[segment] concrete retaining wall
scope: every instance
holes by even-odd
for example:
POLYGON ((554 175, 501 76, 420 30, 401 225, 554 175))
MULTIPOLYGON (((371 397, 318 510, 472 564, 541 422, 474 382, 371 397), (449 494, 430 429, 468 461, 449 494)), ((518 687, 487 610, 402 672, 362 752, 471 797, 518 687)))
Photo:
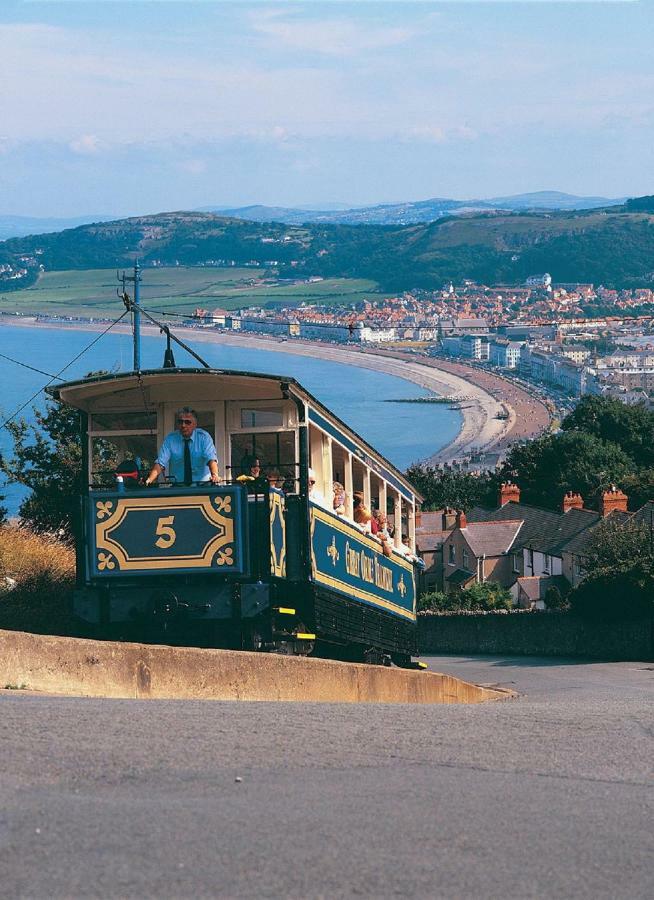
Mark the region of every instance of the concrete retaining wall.
POLYGON ((64 694, 121 698, 160 698, 232 700, 415 703, 474 703, 507 697, 506 693, 471 685, 448 675, 305 658, 242 652, 107 642, 29 634, 22 632, 0 631, 0 688, 9 686, 64 694))
POLYGON ((654 658, 654 624, 650 621, 628 622, 609 625, 588 623, 566 613, 548 612, 497 613, 458 615, 423 614, 419 616, 419 641, 422 653, 460 654, 465 653, 581 657, 608 660, 650 660, 654 658))

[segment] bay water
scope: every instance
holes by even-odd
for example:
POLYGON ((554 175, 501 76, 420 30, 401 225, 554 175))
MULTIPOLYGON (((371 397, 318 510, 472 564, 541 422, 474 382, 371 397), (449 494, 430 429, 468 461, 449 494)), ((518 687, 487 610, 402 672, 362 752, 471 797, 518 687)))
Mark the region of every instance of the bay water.
MULTIPOLYGON (((430 392, 404 379, 371 370, 282 352, 206 343, 193 347, 213 367, 294 377, 312 394, 401 470, 429 456, 448 443, 457 435, 461 425, 461 413, 439 404, 409 404, 384 402, 393 399, 427 396, 430 392)), ((0 353, 52 374, 56 373, 97 338, 97 334, 69 329, 1 325, 0 330, 0 353)), ((130 335, 108 333, 62 374, 63 380, 73 380, 96 370, 126 371, 132 368, 132 341, 130 335)), ((46 375, 20 367, 0 356, 0 423, 10 416, 49 380, 46 375)), ((142 368, 158 368, 162 365, 164 342, 160 337, 144 336, 142 340, 142 368)), ((21 486, 0 484, 0 492, 11 515, 15 515, 26 490, 21 486)), ((43 406, 46 396, 41 392, 20 414, 29 421, 33 421, 32 405, 43 406)), ((198 364, 180 348, 174 348, 177 365, 194 367, 198 364)), ((0 453, 11 451, 11 439, 6 429, 0 427, 0 453)))

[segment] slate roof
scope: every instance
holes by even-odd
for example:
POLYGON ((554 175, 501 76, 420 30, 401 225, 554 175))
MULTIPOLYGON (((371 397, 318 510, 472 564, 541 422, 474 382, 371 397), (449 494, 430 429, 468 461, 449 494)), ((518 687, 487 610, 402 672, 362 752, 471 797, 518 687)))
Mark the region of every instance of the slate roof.
POLYGON ((643 525, 647 527, 650 527, 654 526, 654 501, 649 501, 634 513, 631 517, 630 521, 634 524, 643 525))
MULTIPOLYGON (((589 543, 592 538, 594 530, 600 523, 603 519, 599 519, 594 525, 584 531, 578 533, 562 547, 563 551, 579 556, 585 555, 589 543)), ((632 519, 632 522, 639 513, 633 514, 617 510, 614 510, 603 520, 618 524, 624 524, 632 519)))
POLYGON ((573 538, 595 525, 601 518, 597 511, 572 509, 566 513, 553 511, 514 502, 510 502, 495 510, 489 510, 478 507, 474 508, 468 516, 469 522, 491 522, 522 521, 523 525, 514 546, 515 549, 526 547, 551 555, 560 556, 563 549, 573 538))
POLYGON ((466 527, 461 529, 461 533, 477 559, 482 556, 495 557, 507 553, 514 543, 523 524, 521 520, 503 521, 468 522, 466 527))
POLYGON ((421 525, 417 525, 415 530, 416 536, 416 543, 421 552, 432 552, 442 545, 444 541, 453 529, 451 528, 444 531, 442 528, 442 522, 443 510, 421 512, 421 525))

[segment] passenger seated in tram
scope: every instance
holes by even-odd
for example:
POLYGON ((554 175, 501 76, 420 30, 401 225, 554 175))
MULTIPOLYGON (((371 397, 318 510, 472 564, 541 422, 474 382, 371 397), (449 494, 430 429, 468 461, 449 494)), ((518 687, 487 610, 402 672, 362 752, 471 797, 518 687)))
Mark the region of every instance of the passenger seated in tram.
POLYGON ((389 529, 389 526, 387 514, 379 509, 375 509, 373 516, 372 525, 374 533, 378 534, 382 540, 390 540, 391 536, 389 529))
POLYGON ((192 408, 185 406, 176 412, 176 431, 170 433, 165 437, 156 460, 145 482, 146 486, 153 485, 164 471, 179 484, 190 485, 196 482, 210 481, 215 484, 220 482, 216 450, 212 439, 208 432, 198 427, 197 414, 192 408))
POLYGON ((269 487, 282 491, 284 491, 285 480, 277 468, 272 468, 267 472, 266 477, 269 487))
POLYGON ((340 516, 344 516, 346 511, 346 496, 344 487, 339 481, 333 481, 333 511, 340 516))
POLYGON ((324 507, 326 506, 325 499, 321 491, 316 486, 316 476, 313 468, 308 468, 308 496, 311 501, 324 507))
POLYGON ((129 458, 122 461, 117 465, 114 471, 114 475, 117 482, 121 482, 125 490, 129 491, 138 487, 140 483, 139 461, 129 458))
POLYGON ((409 545, 409 538, 407 534, 402 534, 402 540, 398 548, 396 548, 402 556, 409 561, 418 565, 420 569, 425 569, 425 563, 423 559, 414 554, 409 545))
POLYGON ((372 534, 372 529, 371 524, 372 518, 372 514, 364 502, 364 494, 358 491, 353 493, 353 517, 354 521, 358 526, 360 530, 367 534, 372 534))
POLYGON ((241 474, 237 476, 236 481, 245 484, 249 493, 259 493, 266 489, 268 485, 268 481, 263 474, 261 464, 259 458, 254 456, 245 456, 241 462, 241 474))

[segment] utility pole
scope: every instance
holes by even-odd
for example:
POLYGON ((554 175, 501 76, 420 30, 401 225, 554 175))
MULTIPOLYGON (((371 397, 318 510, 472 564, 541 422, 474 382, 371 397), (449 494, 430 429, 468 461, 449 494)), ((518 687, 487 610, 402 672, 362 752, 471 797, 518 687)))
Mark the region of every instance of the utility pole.
POLYGON ((132 314, 133 332, 133 368, 136 372, 140 371, 141 366, 140 355, 140 320, 141 316, 140 303, 140 292, 141 272, 138 260, 136 260, 134 266, 134 272, 133 276, 128 276, 123 272, 122 276, 118 276, 118 280, 122 282, 123 291, 122 298, 127 308, 131 310, 132 314), (134 293, 133 300, 130 299, 126 289, 127 282, 133 282, 134 286, 134 293))

